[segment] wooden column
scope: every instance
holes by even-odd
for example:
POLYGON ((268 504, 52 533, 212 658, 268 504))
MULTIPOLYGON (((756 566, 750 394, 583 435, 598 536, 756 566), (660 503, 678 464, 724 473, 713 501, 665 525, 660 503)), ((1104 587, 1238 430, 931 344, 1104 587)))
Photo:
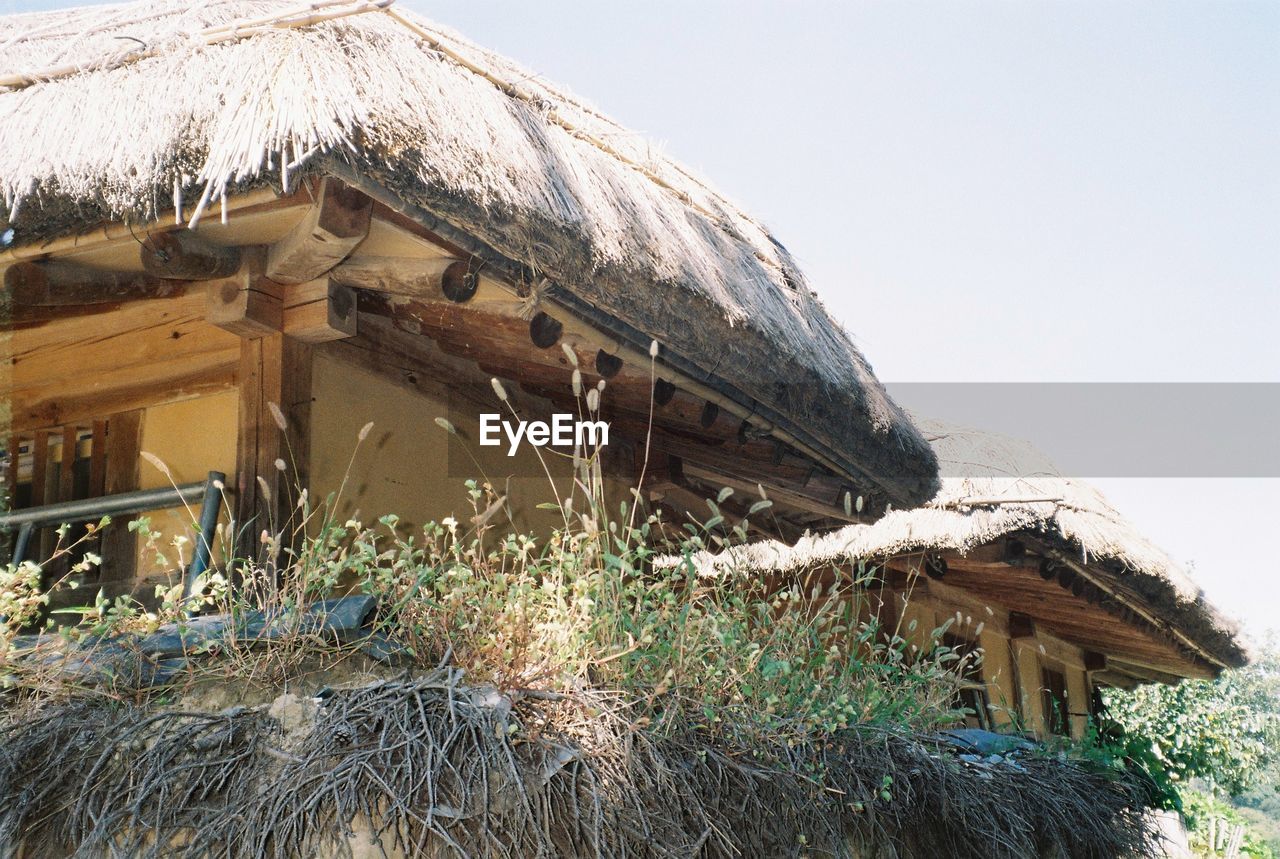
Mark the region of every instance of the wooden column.
POLYGON ((1075 740, 1082 740, 1087 729, 1089 708, 1089 684, 1086 671, 1081 667, 1066 665, 1065 669, 1067 684, 1067 690, 1070 736, 1075 740))
POLYGON ((280 495, 281 474, 274 463, 284 452, 284 434, 272 413, 271 404, 278 406, 283 400, 283 355, 285 338, 279 332, 267 336, 242 339, 238 377, 239 395, 235 521, 237 535, 236 554, 241 557, 257 557, 262 530, 275 532, 279 516, 272 508, 280 495))
MULTIPOLYGON (((49 456, 50 431, 42 429, 35 432, 32 450, 31 507, 38 507, 51 502, 48 494, 50 479, 49 456)), ((27 552, 27 559, 38 562, 44 562, 52 552, 54 536, 49 528, 39 528, 34 534, 27 552)))
POLYGON ((1042 689, 1042 668, 1037 644, 1033 638, 1014 640, 1014 651, 1018 675, 1018 684, 1023 727, 1041 737, 1047 736, 1048 732, 1047 714, 1045 713, 1042 689))
MULTIPOLYGON (((143 413, 140 409, 111 415, 106 421, 106 436, 102 444, 103 494, 109 495, 138 489, 139 479, 139 459, 143 413)), ((101 536, 101 554, 103 561, 99 578, 104 581, 124 581, 135 577, 137 565, 137 546, 136 535, 127 529, 132 517, 116 517, 101 536)))
MULTIPOLYGON (((286 519, 292 516, 296 525, 299 517, 294 511, 300 490, 310 486, 310 442, 311 426, 313 349, 312 344, 286 336, 283 342, 282 365, 282 407, 287 423, 285 460, 288 465, 285 482, 287 491, 282 493, 281 502, 282 514, 286 519)), ((313 509, 317 499, 311 499, 313 509)))
POLYGON ((75 488, 75 477, 74 470, 77 457, 77 447, 78 429, 74 424, 63 427, 59 468, 59 484, 58 501, 69 501, 74 500, 75 488))
POLYGON ((1009 639, 998 630, 989 625, 981 632, 980 643, 983 649, 983 677, 990 703, 996 708, 990 712, 992 724, 998 729, 1006 728, 1015 722, 1019 706, 1015 667, 1009 639))
POLYGON ((274 534, 283 530, 291 532, 298 523, 295 511, 299 490, 309 485, 312 345, 277 334, 265 337, 242 340, 239 380, 239 412, 237 446, 236 505, 237 530, 248 526, 237 552, 255 554, 264 528, 274 534), (284 463, 285 469, 281 471, 276 461, 284 463), (277 421, 284 420, 283 430, 277 421))
POLYGON ((8 457, 5 476, 5 509, 12 509, 15 503, 18 484, 18 467, 20 456, 21 439, 15 432, 8 436, 8 457))

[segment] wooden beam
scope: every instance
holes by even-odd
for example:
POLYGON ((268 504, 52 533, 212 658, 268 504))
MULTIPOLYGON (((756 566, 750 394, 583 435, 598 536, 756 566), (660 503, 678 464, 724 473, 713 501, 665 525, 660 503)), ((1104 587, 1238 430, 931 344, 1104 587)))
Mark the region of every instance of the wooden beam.
POLYGON ((357 333, 357 298, 354 289, 334 283, 328 276, 292 286, 286 290, 283 302, 282 329, 288 337, 308 343, 319 343, 351 337, 357 333))
POLYGON ((270 247, 267 257, 265 275, 274 281, 283 284, 298 284, 313 280, 325 274, 343 261, 368 234, 373 201, 360 192, 334 179, 326 178, 319 185, 316 201, 303 218, 287 235, 270 247))
POLYGON ((33 389, 36 396, 48 392, 54 382, 68 382, 81 387, 93 387, 94 375, 108 369, 149 364, 157 360, 223 349, 233 345, 235 341, 206 322, 204 295, 197 293, 170 298, 130 303, 109 315, 61 320, 39 328, 14 332, 8 341, 5 356, 12 363, 11 390, 15 392, 33 389))
MULTIPOLYGON (((452 278, 460 269, 465 274, 466 264, 451 258, 413 259, 409 258, 357 256, 347 260, 332 270, 330 277, 335 283, 390 295, 397 295, 427 300, 446 298, 443 283, 447 272, 453 272, 452 278)), ((461 297, 463 290, 454 292, 461 297)), ((475 287, 469 291, 474 295, 475 287)))
POLYGON ((1193 674, 1175 673, 1152 666, 1133 662, 1127 660, 1113 659, 1109 668, 1145 681, 1160 683, 1168 685, 1175 685, 1188 676, 1203 679, 1211 679, 1216 675, 1212 672, 1207 670, 1193 674))
POLYGON ((235 384, 236 354, 220 351, 156 361, 148 365, 114 368, 98 373, 85 373, 84 378, 59 382, 42 391, 27 391, 14 398, 12 432, 28 432, 37 428, 55 427, 74 422, 88 422, 104 414, 187 400, 228 390, 235 384))
MULTIPOLYGON (((0 263, 45 258, 52 254, 96 252, 113 243, 136 242, 138 235, 150 229, 161 229, 175 222, 175 214, 171 209, 158 214, 155 220, 142 225, 120 221, 100 223, 93 228, 55 239, 36 239, 0 250, 0 263)), ((223 211, 244 215, 269 213, 310 204, 309 190, 302 188, 283 198, 268 186, 231 197, 220 207, 223 211)))
POLYGON ((597 373, 603 378, 608 380, 616 377, 623 367, 623 358, 609 353, 602 349, 597 351, 595 361, 595 368, 597 373))
MULTIPOLYGON (((827 519, 845 521, 843 509, 832 506, 807 496, 765 483, 766 490, 770 499, 780 508, 787 508, 815 515, 827 519)), ((755 498, 758 494, 758 489, 755 483, 749 480, 743 479, 740 472, 736 476, 725 474, 723 470, 715 469, 690 464, 686 466, 689 475, 717 486, 728 486, 747 497, 755 498)), ((765 518, 771 515, 768 511, 759 515, 765 518)), ((777 509, 775 513, 786 513, 781 509, 777 509)))
POLYGON ((13 308, 82 306, 115 303, 127 300, 164 297, 182 288, 180 283, 137 273, 102 270, 63 261, 51 260, 36 262, 16 262, 5 270, 3 280, 3 298, 13 308))
POLYGON ((1135 625, 1133 619, 1125 621, 1098 605, 1093 605, 1065 594, 1054 581, 1046 582, 1031 568, 1006 567, 1003 571, 971 566, 963 557, 953 556, 949 558, 954 585, 1032 618, 1037 631, 1044 630, 1078 647, 1104 653, 1110 658, 1129 659, 1173 672, 1194 672, 1198 670, 1196 659, 1178 649, 1175 642, 1159 635, 1153 627, 1135 625))
POLYGON ((1084 650, 1083 655, 1084 669, 1090 672, 1099 671, 1103 671, 1107 669, 1107 658, 1105 654, 1090 650, 1084 650))
POLYGON ((461 261, 450 264, 444 271, 441 277, 441 289, 446 298, 455 303, 464 303, 472 299, 478 290, 480 281, 479 273, 471 270, 471 265, 461 261))
POLYGON ((211 324, 243 338, 263 337, 279 332, 283 326, 283 307, 284 287, 263 275, 257 255, 249 255, 242 263, 239 269, 231 276, 210 282, 207 286, 207 318, 211 324))
POLYGON ((1216 658, 1172 623, 1159 618, 1144 605, 1146 601, 1140 595, 1132 594, 1114 582, 1106 579, 1106 572, 1087 567, 1060 550, 1036 538, 1027 537, 1028 544, 1039 544, 1041 553, 1053 558, 1071 570, 1073 575, 1098 588, 1101 593, 1100 602, 1110 600, 1119 604, 1122 612, 1126 610, 1140 618, 1155 631, 1165 634, 1195 656, 1191 663, 1201 660, 1220 669, 1228 667, 1225 663, 1216 658))
POLYGON ((1140 681, 1131 675, 1115 670, 1107 670, 1090 676, 1094 686, 1105 686, 1128 690, 1137 687, 1140 681))
POLYGON ((151 234, 140 244, 140 259, 145 272, 159 278, 182 280, 207 280, 230 277, 241 268, 241 253, 239 248, 215 245, 188 229, 177 229, 172 231, 151 234))

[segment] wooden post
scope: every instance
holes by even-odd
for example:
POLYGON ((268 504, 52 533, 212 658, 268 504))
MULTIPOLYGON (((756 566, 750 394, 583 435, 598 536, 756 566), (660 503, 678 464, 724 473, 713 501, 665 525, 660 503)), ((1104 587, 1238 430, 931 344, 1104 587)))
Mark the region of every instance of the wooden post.
POLYGON ((289 492, 282 492, 279 506, 283 518, 288 518, 296 507, 298 492, 310 486, 310 441, 311 427, 313 347, 309 343, 286 337, 283 344, 282 363, 282 407, 287 423, 285 460, 289 465, 287 476, 289 492))
POLYGON ((8 459, 5 478, 6 492, 6 509, 12 509, 15 503, 18 484, 18 474, 21 439, 17 433, 12 433, 8 439, 8 459))
POLYGON ((1067 685, 1067 705, 1070 736, 1075 740, 1083 739, 1087 729, 1089 714, 1089 685, 1086 672, 1083 668, 1067 665, 1065 669, 1067 685))
POLYGON ((991 625, 984 627, 979 642, 983 649, 982 672, 990 703, 995 707, 989 714, 993 725, 998 729, 1005 728, 1014 723, 1019 705, 1015 666, 1009 640, 991 625))
POLYGON ((273 403, 278 409, 283 401, 283 369, 284 335, 277 333, 267 336, 242 340, 239 373, 239 410, 237 440, 236 509, 235 524, 237 536, 236 555, 250 559, 258 555, 260 535, 265 530, 276 534, 279 517, 274 507, 281 495, 280 471, 276 468, 275 461, 282 458, 284 431, 277 423, 271 408, 273 403))
MULTIPOLYGON (((103 451, 103 494, 110 495, 137 489, 139 481, 139 459, 143 412, 136 410, 112 415, 107 418, 103 451)), ((102 535, 101 554, 103 561, 99 577, 104 581, 124 581, 134 578, 137 565, 137 548, 136 535, 128 530, 129 517, 115 518, 102 535)))
POLYGON ((32 447, 31 507, 37 507, 46 503, 46 495, 48 483, 48 451, 50 434, 48 430, 36 430, 32 447))
POLYGON ((77 457, 78 434, 76 425, 68 425, 63 428, 61 444, 61 456, 59 468, 59 484, 58 501, 64 501, 74 500, 75 489, 74 482, 74 468, 77 457))
MULTIPOLYGON (((50 434, 48 430, 36 430, 34 437, 32 452, 31 507, 40 507, 48 502, 47 493, 49 485, 49 446, 50 434)), ((42 563, 52 551, 52 532, 47 528, 42 528, 37 531, 37 536, 27 554, 27 559, 42 563)))
POLYGON ((97 419, 92 422, 92 434, 90 458, 88 497, 100 497, 105 493, 106 470, 106 449, 107 421, 103 419, 97 419))
POLYGON ((1034 639, 1018 639, 1013 642, 1018 678, 1019 702, 1024 728, 1042 737, 1047 736, 1048 732, 1047 715, 1045 711, 1042 690, 1042 668, 1037 644, 1034 639))

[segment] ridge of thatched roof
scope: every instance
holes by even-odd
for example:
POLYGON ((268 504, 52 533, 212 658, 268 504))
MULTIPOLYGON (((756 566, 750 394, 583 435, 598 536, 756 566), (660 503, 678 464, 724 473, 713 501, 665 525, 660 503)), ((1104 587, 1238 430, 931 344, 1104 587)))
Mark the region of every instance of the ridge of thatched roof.
POLYGON ((645 347, 656 337, 671 360, 821 451, 850 475, 869 476, 900 504, 921 501, 934 491, 935 465, 929 447, 886 394, 848 335, 820 305, 792 257, 768 230, 643 139, 524 69, 442 28, 382 3, 329 3, 301 10, 279 2, 217 0, 195 5, 163 0, 0 18, 0 227, 11 221, 20 245, 112 220, 146 221, 177 205, 185 221, 215 213, 224 195, 267 184, 290 188, 304 172, 335 174, 481 256, 487 252, 550 277, 558 286, 550 296, 578 311, 616 323, 616 333, 645 347))
MULTIPOLYGON (((1064 476, 1051 461, 1029 443, 990 432, 955 427, 936 421, 916 420, 936 452, 943 476, 939 493, 922 507, 891 511, 874 523, 850 525, 832 532, 806 535, 793 544, 770 540, 736 546, 719 553, 705 551, 690 558, 699 574, 714 575, 726 570, 792 574, 922 552, 953 551, 962 554, 1011 534, 1032 533, 1052 539, 1082 564, 1110 567, 1109 577, 1139 594, 1152 614, 1175 627, 1224 666, 1238 667, 1248 663, 1248 652, 1236 625, 1206 600, 1203 591, 1181 565, 1151 541, 1113 507, 1097 489, 1078 479, 1064 476)), ((658 563, 682 563, 684 559, 668 557, 658 563)))

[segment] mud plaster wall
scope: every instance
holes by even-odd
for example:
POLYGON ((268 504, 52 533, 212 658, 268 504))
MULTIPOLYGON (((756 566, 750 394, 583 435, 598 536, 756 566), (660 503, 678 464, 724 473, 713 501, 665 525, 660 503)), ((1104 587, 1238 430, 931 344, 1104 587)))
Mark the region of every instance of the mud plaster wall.
MULTIPOLYGON (((209 471, 219 471, 228 476, 228 485, 234 485, 238 406, 238 394, 234 389, 210 396, 149 407, 143 413, 140 450, 154 454, 170 471, 172 479, 143 457, 139 465, 139 489, 168 488, 172 483, 181 484, 204 481, 209 471)), ((147 513, 152 530, 165 534, 165 542, 177 535, 192 537, 194 520, 200 509, 197 503, 190 512, 181 507, 147 513)), ((139 540, 138 578, 156 572, 154 561, 139 540)), ((184 552, 184 560, 190 561, 190 544, 184 552)), ((215 545, 215 560, 221 556, 220 547, 215 545)), ((170 556, 173 552, 164 546, 170 556)))
MULTIPOLYGON (((311 467, 313 498, 320 499, 343 488, 335 504, 340 521, 353 517, 369 523, 390 512, 399 516, 405 529, 452 515, 463 525, 474 515, 463 483, 468 478, 489 479, 502 495, 509 493, 516 531, 543 534, 564 523, 558 511, 537 509, 537 505, 568 496, 571 485, 571 459, 542 448, 550 481, 532 447, 524 445, 510 458, 505 447, 479 447, 479 408, 468 404, 452 409, 446 400, 413 393, 329 355, 317 354, 313 368, 311 467), (434 421, 441 416, 451 420, 468 442, 452 437, 434 421), (356 448, 361 427, 372 420, 373 428, 366 440, 356 448), (471 462, 468 448, 479 464, 471 462)), ((610 498, 626 497, 624 483, 611 481, 610 498)), ((498 529, 511 529, 501 516, 491 522, 498 529)), ((496 397, 491 412, 500 412, 496 397)))

